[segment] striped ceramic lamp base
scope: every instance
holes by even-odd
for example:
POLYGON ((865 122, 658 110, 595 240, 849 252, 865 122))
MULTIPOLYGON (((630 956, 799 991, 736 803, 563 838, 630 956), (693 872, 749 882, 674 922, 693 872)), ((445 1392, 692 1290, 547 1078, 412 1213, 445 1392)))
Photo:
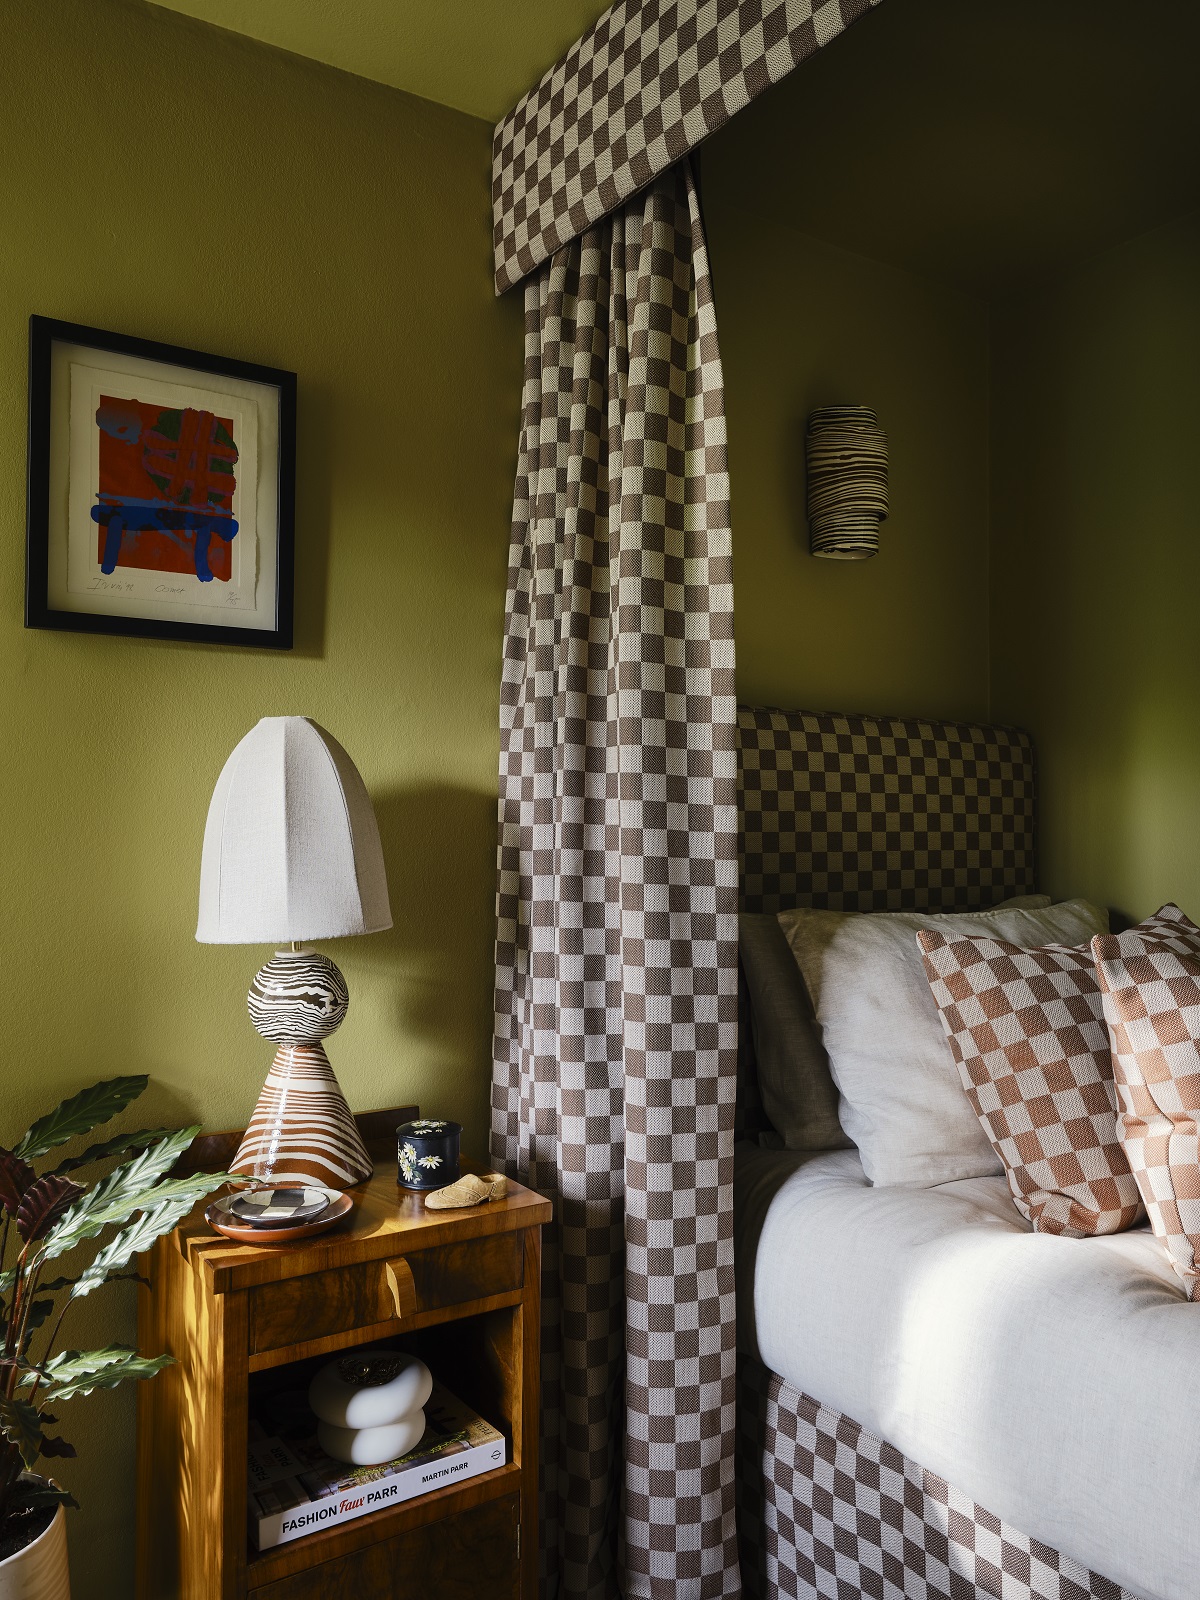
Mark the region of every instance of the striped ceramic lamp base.
POLYGON ((321 1042, 339 1026, 348 1008, 348 993, 343 976, 331 959, 312 951, 281 951, 257 973, 248 995, 248 1008, 257 1031, 280 1046, 231 1169, 275 1184, 308 1183, 336 1189, 350 1188, 369 1177, 374 1168, 321 1042))

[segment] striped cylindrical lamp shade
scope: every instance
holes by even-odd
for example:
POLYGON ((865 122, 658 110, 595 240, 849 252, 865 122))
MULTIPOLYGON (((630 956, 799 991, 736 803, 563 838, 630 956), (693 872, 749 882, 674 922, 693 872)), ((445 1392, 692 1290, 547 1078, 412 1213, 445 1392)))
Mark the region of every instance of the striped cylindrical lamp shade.
POLYGON ((879 524, 889 513, 887 438, 874 411, 864 406, 828 406, 816 410, 809 416, 806 442, 808 515, 812 555, 843 560, 865 559, 879 552, 879 524))

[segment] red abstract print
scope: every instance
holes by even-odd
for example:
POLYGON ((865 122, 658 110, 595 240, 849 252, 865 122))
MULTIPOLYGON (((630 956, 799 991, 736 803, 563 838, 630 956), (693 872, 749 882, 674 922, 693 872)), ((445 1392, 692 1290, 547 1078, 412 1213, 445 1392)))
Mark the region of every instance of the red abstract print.
POLYGON ((238 455, 233 420, 191 408, 165 408, 160 405, 102 396, 95 418, 99 432, 99 480, 92 515, 98 526, 97 560, 106 574, 119 566, 169 573, 190 573, 202 582, 229 581, 232 574, 232 542, 238 529, 232 513, 238 455))

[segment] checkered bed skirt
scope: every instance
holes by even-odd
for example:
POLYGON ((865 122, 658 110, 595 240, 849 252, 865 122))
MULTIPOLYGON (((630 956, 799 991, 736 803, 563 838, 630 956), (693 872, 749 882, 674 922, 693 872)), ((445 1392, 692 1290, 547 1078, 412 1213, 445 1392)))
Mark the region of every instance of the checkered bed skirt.
POLYGON ((801 1600, 990 1600, 1137 1600, 1127 1591, 1014 1529, 838 1412, 814 1401, 749 1357, 739 1362, 738 1517, 743 1580, 747 1600, 774 1600, 779 1595, 801 1600))

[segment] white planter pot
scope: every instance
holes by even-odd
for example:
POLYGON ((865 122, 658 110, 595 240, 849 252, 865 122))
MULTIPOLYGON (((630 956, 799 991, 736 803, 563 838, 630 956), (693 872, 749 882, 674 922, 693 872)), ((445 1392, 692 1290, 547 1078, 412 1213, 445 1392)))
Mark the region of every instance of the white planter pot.
POLYGON ((32 1543, 0 1562, 0 1600, 70 1600, 65 1511, 60 1504, 49 1527, 32 1543))

